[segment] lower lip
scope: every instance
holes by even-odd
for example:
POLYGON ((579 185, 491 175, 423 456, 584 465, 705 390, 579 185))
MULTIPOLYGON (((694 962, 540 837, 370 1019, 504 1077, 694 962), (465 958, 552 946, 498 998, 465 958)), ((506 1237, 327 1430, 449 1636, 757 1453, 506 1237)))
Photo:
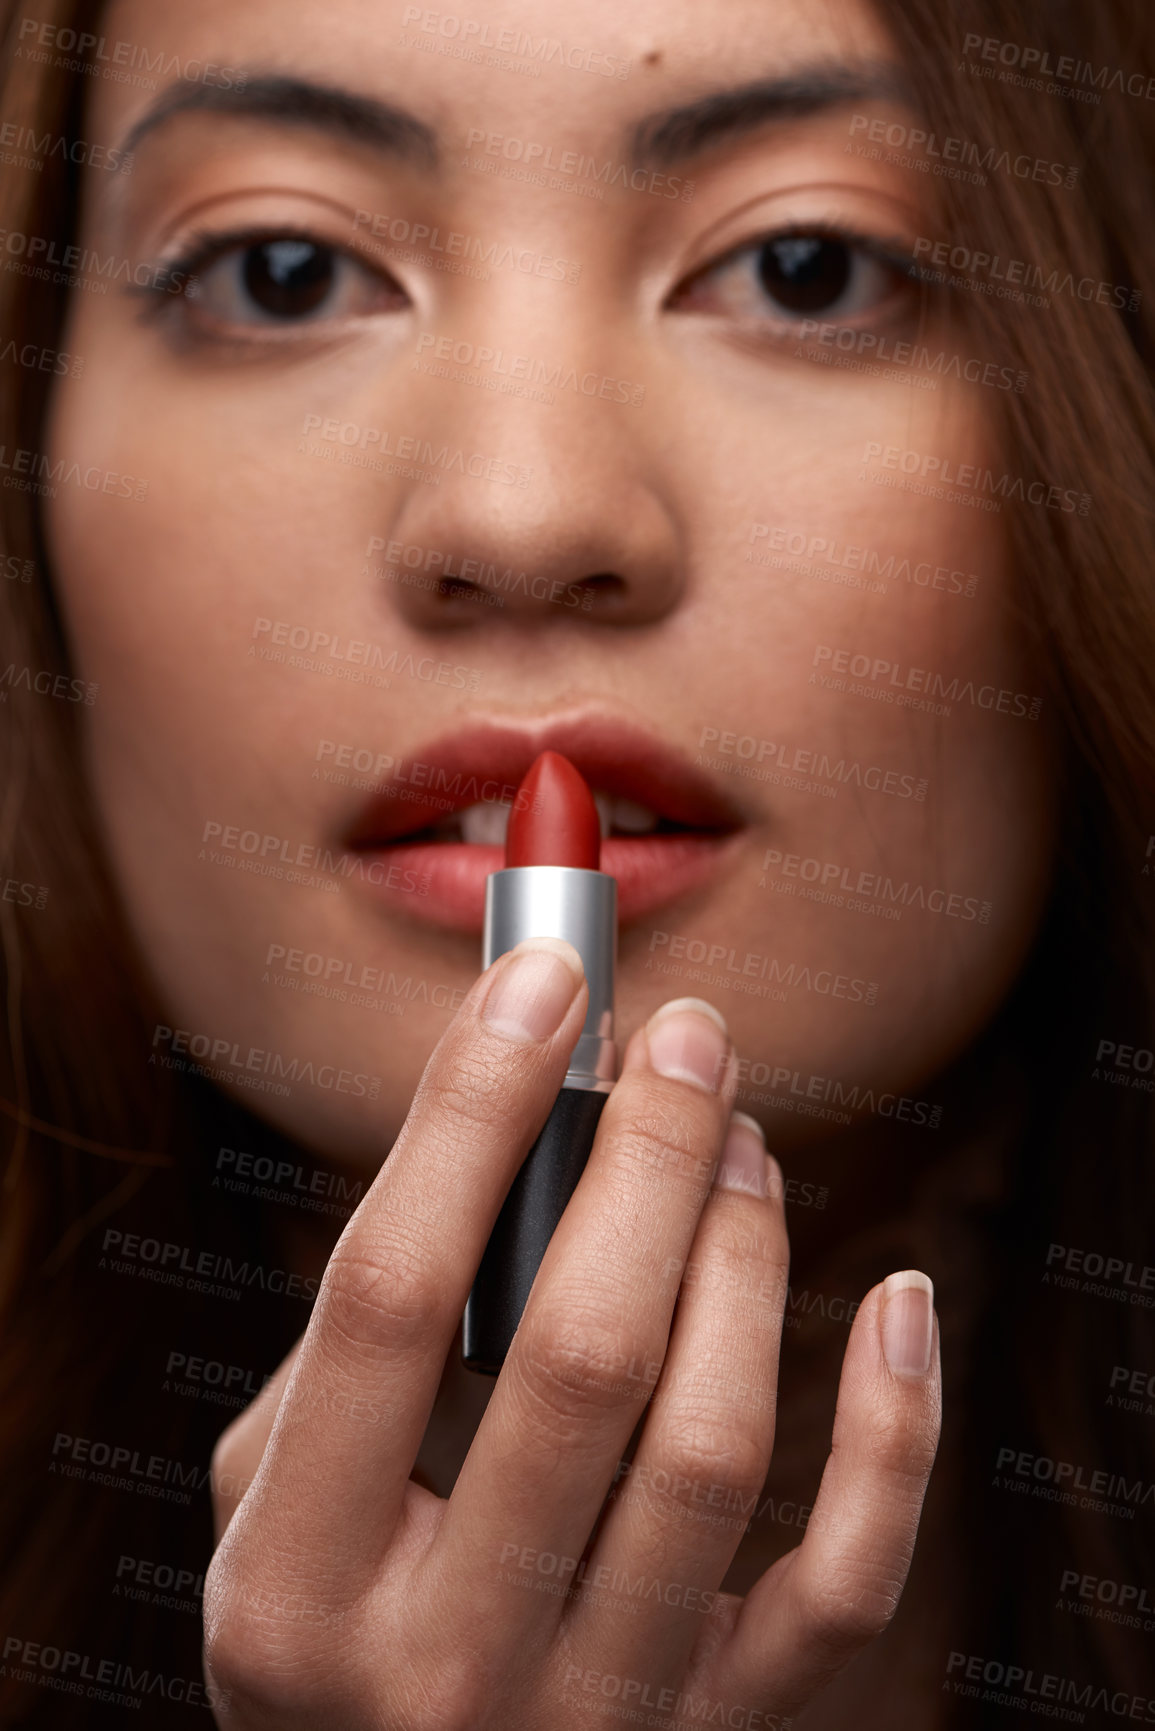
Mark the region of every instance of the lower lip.
MULTIPOLYGON (((401 844, 364 852, 367 884, 374 881, 368 875, 368 862, 380 863, 375 890, 408 915, 439 927, 482 934, 486 878, 505 865, 502 847, 449 842, 401 844)), ((624 925, 709 882, 735 845, 735 835, 685 834, 608 838, 602 845, 601 868, 618 881, 619 922, 624 925)))

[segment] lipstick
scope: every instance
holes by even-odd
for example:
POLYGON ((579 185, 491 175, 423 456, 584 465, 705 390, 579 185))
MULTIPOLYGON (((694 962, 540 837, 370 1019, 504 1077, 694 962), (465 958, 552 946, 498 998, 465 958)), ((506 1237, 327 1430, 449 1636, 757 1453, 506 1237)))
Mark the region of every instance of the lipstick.
POLYGON ((549 1241, 586 1165, 604 1104, 617 1074, 617 1055, 613 1040, 613 999, 617 920, 616 879, 599 869, 601 838, 598 814, 590 789, 577 769, 561 754, 548 750, 537 757, 519 787, 509 820, 504 867, 487 878, 483 943, 483 968, 528 937, 550 936, 570 941, 581 957, 589 990, 587 1015, 560 1092, 545 1125, 516 1176, 487 1245, 465 1309, 462 1357, 467 1368, 494 1376, 500 1371, 549 1241))

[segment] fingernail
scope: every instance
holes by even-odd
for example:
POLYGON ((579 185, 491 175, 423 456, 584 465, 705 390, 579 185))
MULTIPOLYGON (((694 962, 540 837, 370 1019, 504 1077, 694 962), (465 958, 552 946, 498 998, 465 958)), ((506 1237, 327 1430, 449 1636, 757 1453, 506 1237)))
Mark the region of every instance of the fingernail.
POLYGON ((732 1116, 714 1180, 716 1189, 762 1197, 766 1196, 767 1158, 762 1130, 755 1120, 743 1113, 735 1112, 732 1116))
POLYGON ((511 1039, 524 1042, 544 1040, 558 1029, 579 990, 584 976, 581 960, 575 948, 563 940, 543 937, 525 940, 509 953, 504 967, 499 970, 482 1005, 480 1017, 489 1027, 511 1039))
POLYGON ((895 1374, 910 1377, 924 1377, 929 1370, 933 1335, 933 1284, 921 1271, 907 1270, 889 1275, 883 1287, 882 1343, 887 1365, 895 1374))
POLYGON ((688 1082, 712 1093, 718 1092, 724 1076, 729 1043, 725 1021, 713 1006, 694 998, 684 998, 664 1004, 651 1017, 646 1028, 646 1041, 651 1066, 659 1075, 688 1082))

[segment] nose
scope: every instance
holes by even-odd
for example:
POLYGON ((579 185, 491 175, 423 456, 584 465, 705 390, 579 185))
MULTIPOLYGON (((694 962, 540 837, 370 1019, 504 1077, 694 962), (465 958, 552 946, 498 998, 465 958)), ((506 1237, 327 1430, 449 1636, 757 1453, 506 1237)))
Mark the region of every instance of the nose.
MULTIPOLYGON (((399 377, 390 395, 390 423, 415 429, 411 467, 427 476, 391 482, 378 534, 400 567, 393 582, 373 586, 410 626, 427 632, 562 620, 635 627, 656 622, 677 606, 684 587, 684 548, 671 493, 663 488, 662 443, 668 435, 622 342, 611 342, 588 322, 561 330, 565 319, 542 321, 540 303, 521 321, 491 304, 492 317, 471 321, 471 342, 442 343, 443 353, 485 358, 482 367, 425 359, 399 377)), ((576 287, 558 284, 558 295, 577 295, 576 287)))

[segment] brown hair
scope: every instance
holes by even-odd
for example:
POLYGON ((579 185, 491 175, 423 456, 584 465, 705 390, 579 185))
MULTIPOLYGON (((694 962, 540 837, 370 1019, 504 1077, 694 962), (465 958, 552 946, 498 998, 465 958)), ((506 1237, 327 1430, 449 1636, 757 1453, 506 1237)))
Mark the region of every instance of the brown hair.
POLYGON ((951 1634, 952 1649, 1150 1694, 1148 1646, 1122 1624, 1056 1613, 1064 1570, 1135 1584, 1150 1579, 1154 1548, 1143 1522, 1155 1455, 1143 1426, 1106 1406, 1111 1368, 1155 1364, 1155 1331, 1148 1308, 1047 1284, 1051 1245, 1077 1246, 1142 1266, 1149 1261, 1151 1094, 1108 1087, 1094 1074, 1099 1041, 1155 1046, 1151 884, 1144 874, 1155 803, 1155 595, 1149 573, 1155 507, 1155 409, 1150 368, 1155 297, 1155 215, 1149 166, 1155 158, 1155 16, 1122 0, 954 0, 882 0, 881 9, 918 77, 927 117, 944 132, 1078 171, 1075 187, 994 171, 982 187, 946 180, 943 231, 955 245, 1037 265, 1049 307, 966 292, 965 316, 978 338, 1029 374, 1030 390, 1007 396, 1004 442, 1008 468, 1091 496, 1087 512, 1024 508, 1012 513, 1007 527, 1022 617, 1067 745, 1061 831, 1050 914, 1022 981, 984 1041, 992 1057, 1014 1055, 1026 1108, 1015 1159, 986 1221, 987 1315, 971 1349, 965 1414, 957 1429, 963 1520, 975 1520, 966 1568, 970 1621, 951 1634), (1086 1512, 1035 1477, 1026 1498, 996 1488, 1000 1451, 1010 1448, 1090 1473, 1101 1468, 1142 1493, 1131 1520, 1086 1512), (1024 48, 1046 52, 1051 72, 1030 85, 1041 59, 1025 60, 1024 48), (1055 93, 1062 82, 1096 101, 1055 93))
MULTIPOLYGON (((916 77, 927 117, 944 134, 1078 168, 1074 187, 993 170, 982 187, 943 179, 941 233, 959 245, 1041 264, 1045 275, 1126 286, 1121 307, 1058 286, 1047 309, 974 291, 956 296, 960 321, 1029 376, 1030 390, 1004 398, 1003 453, 1009 470, 1091 496, 1086 514, 1020 504, 1005 511, 1024 629, 1045 675, 1048 707, 1066 741, 1062 830, 1049 916, 1021 981, 962 1069, 975 1104, 953 1135, 977 1135, 992 1117, 1012 1125, 1015 1154, 968 1222, 945 1213, 927 1265, 936 1277, 968 1230, 982 1249, 987 1318, 974 1341, 966 1413, 948 1411, 958 1539, 973 1610, 971 1627, 951 1628, 952 1647, 1140 1689, 1139 1647, 1115 1624, 1055 1615, 1060 1570, 1071 1567, 1128 1582, 1151 1577, 1140 1525, 993 1492, 996 1454, 1004 1445, 1145 1481, 1153 1455, 1140 1424, 1106 1409, 1100 1395, 1111 1365, 1155 1366, 1149 1312, 1042 1285, 1049 1243, 1080 1244, 1144 1262, 1151 1100, 1090 1079, 1098 1039, 1153 1045, 1149 883, 1143 876, 1155 759, 1155 597, 1149 577, 1155 449, 1149 364, 1152 355, 1155 107, 1111 78, 1154 65, 1155 14, 1121 0, 876 0, 916 77), (966 36, 1073 57, 1089 102, 1031 87, 1020 61, 964 57, 966 36)), ((208 1087, 148 1065, 154 1007, 103 857, 82 765, 78 707, 11 690, 5 712, 1 876, 33 887, 32 905, 0 899, 8 1038, 0 1052, 0 1130, 7 1144, 0 1260, 0 1410, 4 1415, 0 1551, 9 1559, 0 1627, 40 1638, 195 1664, 195 1629, 178 1637, 149 1614, 110 1598, 114 1548, 131 1549, 117 1493, 46 1478, 56 1433, 104 1437, 120 1417, 133 1441, 207 1463, 213 1415, 181 1425, 157 1414, 155 1359, 176 1326, 171 1308, 97 1271, 100 1229, 145 1217, 150 1234, 247 1248, 261 1241, 260 1215, 215 1204, 196 1161, 227 1135, 274 1138, 208 1087)), ((69 664, 32 492, 0 490, 0 599, 9 664, 67 674, 69 664)), ((3 118, 78 136, 84 78, 29 58, 18 41, 19 7, 3 7, 3 118)), ((67 241, 75 227, 76 170, 50 155, 40 173, 8 172, 3 180, 0 250, 10 233, 67 241)), ((67 287, 14 269, 0 271, 2 337, 58 347, 67 287)), ((0 445, 39 450, 50 374, 15 365, 0 403, 0 445)), ((63 1702, 0 1677, 5 1722, 58 1723, 63 1702)), ((266 1314, 253 1321, 249 1362, 270 1370, 301 1321, 266 1314)), ((41 0, 37 20, 93 30, 96 0, 41 0)), ((134 1513, 133 1544, 148 1546, 152 1507, 134 1513)), ((208 1551, 203 1506, 189 1542, 208 1551)), ((220 1324, 193 1307, 205 1338, 220 1324)), ((947 1343, 950 1280, 940 1288, 947 1343)))

